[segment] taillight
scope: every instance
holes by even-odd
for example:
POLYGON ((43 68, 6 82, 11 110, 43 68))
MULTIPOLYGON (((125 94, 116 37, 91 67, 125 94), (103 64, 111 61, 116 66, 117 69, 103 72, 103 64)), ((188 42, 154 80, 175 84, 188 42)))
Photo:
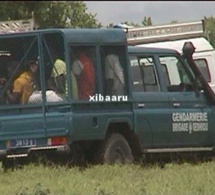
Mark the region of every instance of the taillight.
POLYGON ((53 138, 48 138, 48 145, 54 146, 59 145, 65 145, 66 143, 66 137, 51 137, 53 138))

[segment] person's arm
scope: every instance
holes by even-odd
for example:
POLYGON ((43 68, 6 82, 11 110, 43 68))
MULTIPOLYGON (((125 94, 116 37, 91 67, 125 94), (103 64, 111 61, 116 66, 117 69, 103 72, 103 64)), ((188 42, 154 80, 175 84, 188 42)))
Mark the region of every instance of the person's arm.
POLYGON ((112 95, 112 90, 114 82, 114 80, 112 79, 108 79, 110 78, 106 79, 106 95, 112 95))
POLYGON ((78 81, 83 70, 83 65, 79 60, 75 60, 72 65, 72 71, 75 76, 76 76, 77 80, 78 81))
POLYGON ((112 95, 112 93, 114 82, 114 73, 113 69, 111 65, 112 60, 111 55, 109 56, 107 56, 105 62, 105 83, 106 85, 105 89, 106 95, 112 95))
POLYGON ((9 90, 7 93, 7 99, 8 103, 13 104, 19 104, 20 103, 21 93, 17 92, 12 92, 12 94, 9 90))
POLYGON ((56 84, 53 77, 50 77, 47 82, 47 89, 50 90, 56 91, 56 84))
POLYGON ((57 89, 57 93, 61 93, 59 94, 65 93, 65 78, 64 74, 62 74, 56 77, 57 89))
POLYGON ((7 92, 7 99, 8 103, 13 104, 19 104, 21 99, 22 91, 22 83, 20 79, 16 79, 18 80, 15 80, 13 85, 13 89, 12 93, 9 89, 7 92))

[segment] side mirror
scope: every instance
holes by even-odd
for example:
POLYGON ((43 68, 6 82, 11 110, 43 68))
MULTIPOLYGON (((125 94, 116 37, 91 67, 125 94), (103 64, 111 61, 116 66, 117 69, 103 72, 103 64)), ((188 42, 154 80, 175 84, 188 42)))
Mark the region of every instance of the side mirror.
POLYGON ((195 51, 196 48, 194 46, 192 42, 185 42, 183 48, 182 49, 183 53, 186 58, 189 57, 191 57, 195 51))

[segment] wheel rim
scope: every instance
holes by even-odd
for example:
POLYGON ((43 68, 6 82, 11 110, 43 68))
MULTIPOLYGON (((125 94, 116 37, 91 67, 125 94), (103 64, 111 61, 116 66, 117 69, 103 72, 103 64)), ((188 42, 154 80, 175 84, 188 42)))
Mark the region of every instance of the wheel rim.
POLYGON ((122 151, 121 152, 120 148, 118 148, 114 150, 112 158, 113 159, 113 163, 123 163, 124 161, 124 159, 122 151))

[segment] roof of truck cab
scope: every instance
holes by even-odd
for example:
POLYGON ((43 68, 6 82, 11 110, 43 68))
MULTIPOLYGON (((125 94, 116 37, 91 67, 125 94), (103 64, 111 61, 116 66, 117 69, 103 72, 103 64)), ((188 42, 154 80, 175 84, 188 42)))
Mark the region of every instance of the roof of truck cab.
POLYGON ((177 54, 175 53, 179 54, 178 53, 176 50, 170 49, 159 48, 153 47, 145 47, 141 46, 143 47, 132 46, 128 46, 128 51, 129 53, 133 53, 138 54, 136 53, 147 54, 177 54))
POLYGON ((151 43, 141 44, 140 44, 136 46, 143 47, 150 47, 165 48, 174 49, 178 51, 180 53, 182 53, 182 49, 185 42, 192 42, 196 49, 195 52, 209 51, 214 50, 214 49, 207 39, 204 37, 200 37, 196 38, 193 38, 178 40, 171 41, 167 41, 151 43))
POLYGON ((0 37, 5 36, 13 36, 28 35, 37 34, 56 33, 61 33, 66 41, 76 43, 85 42, 89 43, 98 42, 104 43, 102 42, 111 43, 127 43, 127 38, 125 32, 121 29, 111 29, 113 28, 107 29, 87 28, 75 29, 77 28, 55 28, 51 29, 43 29, 35 30, 27 32, 18 32, 2 34, 1 33, 0 37))

